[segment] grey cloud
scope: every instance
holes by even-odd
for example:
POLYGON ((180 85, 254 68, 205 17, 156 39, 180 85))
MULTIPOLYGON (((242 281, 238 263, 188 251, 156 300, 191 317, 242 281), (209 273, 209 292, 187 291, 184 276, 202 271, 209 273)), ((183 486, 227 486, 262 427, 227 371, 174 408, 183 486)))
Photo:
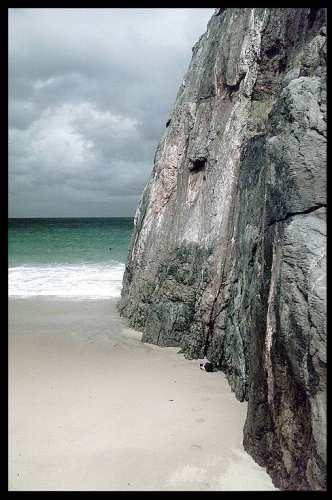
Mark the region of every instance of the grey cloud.
POLYGON ((145 184, 152 169, 154 155, 183 77, 191 58, 191 47, 205 30, 214 9, 112 9, 9 9, 9 200, 10 216, 77 216, 91 210, 92 215, 133 215, 145 184))

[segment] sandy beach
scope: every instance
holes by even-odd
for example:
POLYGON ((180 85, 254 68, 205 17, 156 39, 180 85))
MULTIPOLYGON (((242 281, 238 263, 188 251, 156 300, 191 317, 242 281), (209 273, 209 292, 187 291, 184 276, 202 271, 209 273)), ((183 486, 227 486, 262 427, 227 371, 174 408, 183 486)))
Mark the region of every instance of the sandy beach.
POLYGON ((242 432, 248 405, 236 400, 222 372, 207 373, 199 369, 200 360, 186 360, 179 352, 179 348, 162 348, 141 342, 141 334, 127 327, 126 321, 119 317, 113 300, 68 301, 31 298, 9 300, 9 491, 56 491, 124 491, 266 491, 275 489, 264 468, 259 467, 244 450, 242 444, 242 432))

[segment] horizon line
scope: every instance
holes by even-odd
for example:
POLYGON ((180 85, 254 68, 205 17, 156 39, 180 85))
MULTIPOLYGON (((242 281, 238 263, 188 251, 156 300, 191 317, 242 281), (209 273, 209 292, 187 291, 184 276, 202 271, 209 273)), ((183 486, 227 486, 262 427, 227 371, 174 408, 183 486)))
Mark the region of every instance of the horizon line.
POLYGON ((8 216, 8 219, 55 219, 68 218, 66 219, 73 218, 71 219, 78 218, 134 218, 133 214, 132 216, 33 216, 23 217, 25 216, 12 217, 8 216))

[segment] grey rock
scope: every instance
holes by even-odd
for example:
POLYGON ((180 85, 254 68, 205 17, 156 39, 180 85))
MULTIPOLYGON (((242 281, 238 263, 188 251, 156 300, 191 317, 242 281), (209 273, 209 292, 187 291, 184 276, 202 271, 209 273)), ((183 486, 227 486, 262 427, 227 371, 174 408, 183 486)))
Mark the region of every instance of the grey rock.
POLYGON ((156 151, 154 167, 137 209, 125 272, 119 309, 133 327, 143 332, 142 340, 165 346, 178 346, 188 359, 206 358, 225 373, 235 396, 241 401, 248 400, 248 412, 244 430, 244 447, 259 464, 266 468, 278 488, 286 490, 326 490, 326 83, 326 64, 325 9, 249 9, 216 9, 205 33, 193 48, 192 60, 179 91, 168 125, 156 151))
POLYGON ((299 78, 300 74, 300 68, 298 67, 299 68, 294 68, 287 72, 284 77, 282 81, 282 87, 286 87, 292 80, 299 78))

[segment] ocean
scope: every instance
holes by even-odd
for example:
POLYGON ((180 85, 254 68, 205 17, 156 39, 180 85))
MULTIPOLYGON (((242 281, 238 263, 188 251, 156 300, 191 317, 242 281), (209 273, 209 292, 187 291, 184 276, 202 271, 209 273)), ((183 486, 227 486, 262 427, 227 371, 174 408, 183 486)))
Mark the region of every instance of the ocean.
POLYGON ((9 223, 8 251, 9 259, 9 297, 25 297, 44 296, 78 299, 88 299, 120 297, 123 273, 133 226, 133 218, 10 218, 9 223))

